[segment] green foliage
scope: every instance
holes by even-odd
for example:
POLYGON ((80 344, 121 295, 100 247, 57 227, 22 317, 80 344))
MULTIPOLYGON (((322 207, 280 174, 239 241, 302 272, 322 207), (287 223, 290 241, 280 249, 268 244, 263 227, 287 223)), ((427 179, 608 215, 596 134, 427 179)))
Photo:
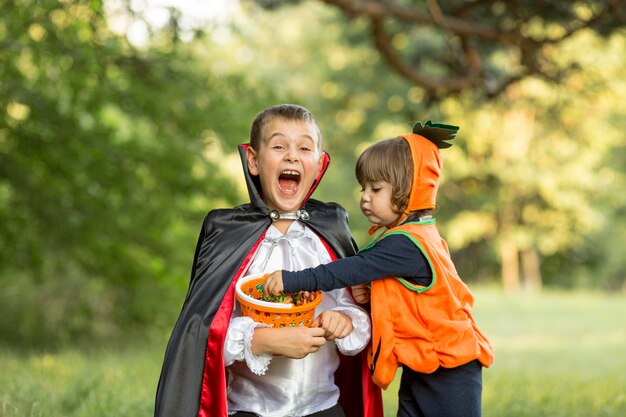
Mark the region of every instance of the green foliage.
POLYGON ((623 28, 626 22, 618 1, 595 0, 582 3, 564 3, 557 0, 546 1, 496 2, 453 0, 442 2, 423 2, 396 0, 375 3, 366 1, 350 2, 338 0, 324 0, 326 4, 339 10, 351 20, 358 19, 368 26, 368 35, 355 41, 361 44, 372 44, 394 73, 426 91, 428 97, 442 99, 460 93, 471 92, 480 97, 497 97, 509 87, 529 76, 536 76, 557 82, 576 67, 564 66, 551 58, 551 51, 571 36, 589 28, 601 36, 608 36, 623 28))
POLYGON ((503 241, 512 242, 520 251, 537 250, 543 259, 542 274, 547 284, 571 287, 585 282, 598 288, 617 288, 624 283, 624 262, 615 261, 614 245, 597 245, 601 239, 607 244, 617 230, 623 230, 623 218, 617 209, 623 202, 623 197, 617 191, 624 180, 624 169, 610 162, 622 153, 626 144, 622 132, 626 122, 618 104, 624 85, 618 74, 624 63, 607 60, 599 72, 594 63, 625 45, 623 36, 617 35, 605 44, 593 34, 585 33, 571 39, 554 58, 578 62, 585 75, 573 75, 560 85, 551 85, 542 81, 529 78, 517 88, 511 88, 502 99, 476 106, 469 100, 448 100, 443 103, 448 113, 457 115, 450 121, 462 125, 455 146, 445 152, 444 175, 445 181, 440 194, 441 217, 453 221, 449 228, 444 221, 443 227, 453 250, 462 263, 468 247, 490 245, 496 253, 503 241), (591 45, 583 56, 575 52, 572 45, 591 45), (607 264, 610 259, 612 273, 593 269, 607 264), (477 231, 472 228, 471 223, 483 225, 477 231))
MULTIPOLYGON (((239 97, 246 81, 236 76, 215 77, 195 56, 192 45, 177 46, 177 34, 162 33, 148 48, 136 49, 124 37, 109 30, 101 2, 87 1, 71 2, 43 1, 39 2, 7 2, 0 17, 0 29, 4 34, 0 52, 0 208, 0 289, 11 297, 1 305, 3 333, 28 343, 44 343, 36 338, 45 334, 47 344, 60 340, 92 336, 107 327, 93 323, 122 324, 161 323, 180 307, 199 226, 206 211, 214 205, 233 205, 240 196, 218 162, 205 157, 206 149, 220 142, 215 138, 239 136, 239 141, 245 142, 245 126, 255 113, 240 114, 239 97)), ((250 106, 263 94, 260 88, 257 93, 245 90, 250 106)))

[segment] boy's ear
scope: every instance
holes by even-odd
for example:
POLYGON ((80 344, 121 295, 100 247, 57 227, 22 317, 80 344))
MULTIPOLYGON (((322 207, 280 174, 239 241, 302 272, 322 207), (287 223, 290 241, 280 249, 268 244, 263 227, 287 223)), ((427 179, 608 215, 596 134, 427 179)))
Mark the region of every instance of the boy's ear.
POLYGON ((257 158, 257 152, 250 146, 246 148, 246 154, 249 173, 256 176, 259 175, 258 165, 257 158))
POLYGON ((319 175, 323 168, 326 154, 324 153, 326 152, 322 152, 318 160, 317 167, 317 173, 316 177, 319 175))

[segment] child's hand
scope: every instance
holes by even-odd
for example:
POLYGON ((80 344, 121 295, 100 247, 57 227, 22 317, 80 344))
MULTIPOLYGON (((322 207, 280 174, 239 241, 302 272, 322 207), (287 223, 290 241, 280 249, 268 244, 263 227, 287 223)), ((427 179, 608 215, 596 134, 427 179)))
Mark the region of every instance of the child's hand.
POLYGON ((352 321, 350 317, 340 312, 331 310, 325 310, 316 318, 312 326, 315 327, 319 327, 325 331, 324 335, 325 339, 330 341, 343 338, 349 335, 353 329, 352 321))
POLYGON ((282 270, 277 270, 272 273, 267 275, 263 285, 264 292, 267 294, 278 295, 282 293, 284 289, 282 277, 282 270))
POLYGON ((278 356, 283 356, 294 359, 300 359, 305 357, 310 353, 316 352, 327 342, 324 337, 325 331, 323 328, 293 327, 275 328, 257 327, 252 340, 252 351, 255 355, 266 353, 278 356))
POLYGON ((353 297, 358 303, 363 304, 370 302, 370 287, 366 284, 359 284, 351 287, 353 297))

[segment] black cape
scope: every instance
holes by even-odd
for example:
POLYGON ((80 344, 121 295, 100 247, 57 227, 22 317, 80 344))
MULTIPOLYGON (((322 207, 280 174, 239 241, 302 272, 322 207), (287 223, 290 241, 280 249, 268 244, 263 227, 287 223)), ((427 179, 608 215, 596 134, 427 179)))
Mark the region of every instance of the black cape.
MULTIPOLYGON (((205 217, 196 247, 189 287, 183 306, 168 343, 156 394, 155 417, 227 417, 226 382, 226 372, 223 361, 223 345, 234 303, 234 284, 247 267, 251 257, 271 223, 269 210, 261 198, 258 178, 250 175, 247 168, 246 149, 248 145, 240 145, 239 149, 251 203, 228 209, 211 210, 205 217)), ((365 360, 365 354, 354 357, 341 356, 341 365, 335 377, 341 391, 340 401, 343 405, 348 417, 382 416, 382 404, 380 392, 371 382, 365 360)), ((329 158, 325 153, 325 163, 321 173, 308 195, 302 208, 309 212, 310 218, 306 223, 322 240, 334 259, 356 254, 357 247, 348 229, 347 214, 342 207, 334 203, 325 203, 308 198, 317 186, 328 166, 329 158)))

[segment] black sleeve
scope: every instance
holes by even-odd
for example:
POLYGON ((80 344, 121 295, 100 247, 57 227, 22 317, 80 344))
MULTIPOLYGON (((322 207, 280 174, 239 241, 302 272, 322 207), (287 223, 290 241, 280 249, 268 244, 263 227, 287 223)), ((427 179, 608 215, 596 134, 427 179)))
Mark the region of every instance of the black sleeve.
POLYGON ((380 240, 377 244, 350 257, 345 258, 326 264, 296 272, 282 271, 285 292, 295 292, 301 290, 318 290, 329 291, 334 289, 347 287, 387 277, 403 277, 416 284, 425 286, 429 285, 432 279, 432 270, 426 258, 419 248, 408 238, 402 235, 391 235, 380 240))

